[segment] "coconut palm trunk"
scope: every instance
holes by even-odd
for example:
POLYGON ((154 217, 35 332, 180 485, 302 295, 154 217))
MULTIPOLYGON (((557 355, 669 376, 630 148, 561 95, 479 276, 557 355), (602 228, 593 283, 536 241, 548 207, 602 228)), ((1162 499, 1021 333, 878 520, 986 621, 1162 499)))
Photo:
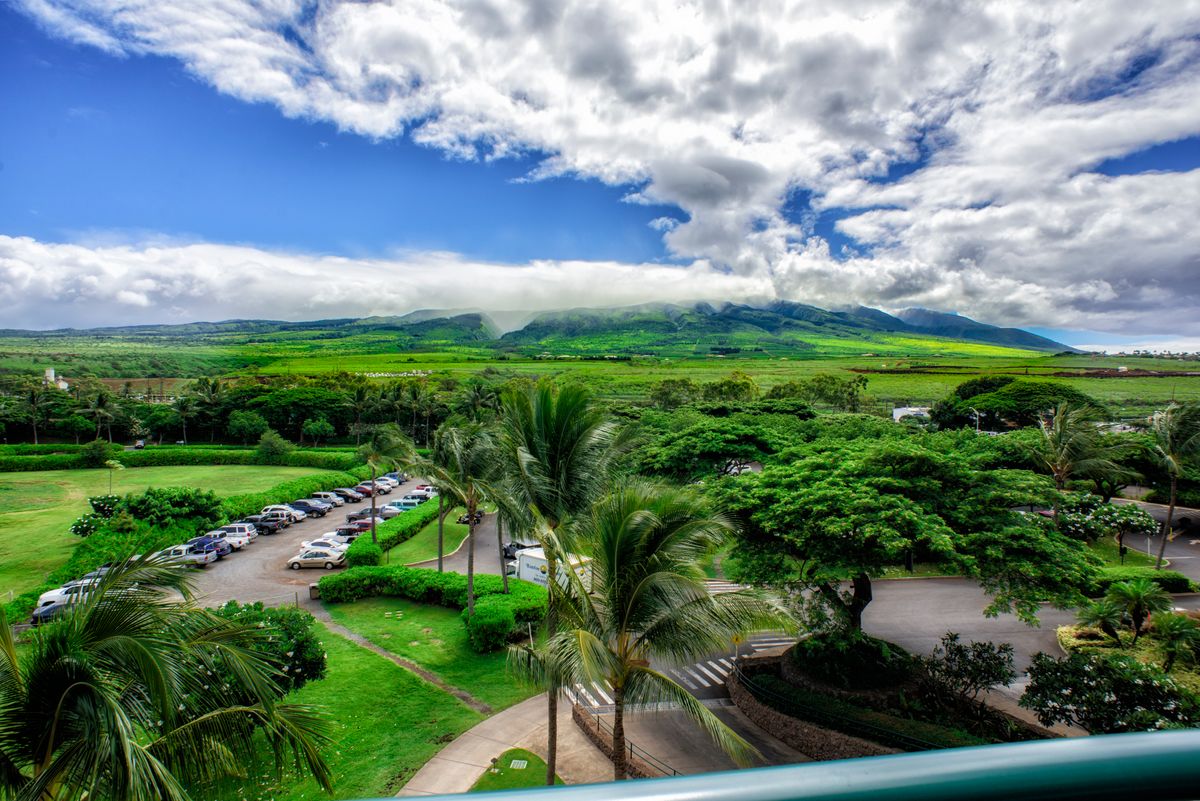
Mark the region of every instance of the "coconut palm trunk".
POLYGON ((444 572, 444 521, 446 514, 443 495, 439 491, 438 500, 437 561, 437 566, 438 572, 444 572))
POLYGON ((376 499, 378 492, 378 487, 375 483, 376 475, 376 469, 374 463, 370 463, 370 471, 372 487, 371 498, 371 509, 370 526, 372 543, 378 545, 376 529, 376 499))
POLYGON ((1164 560, 1165 547, 1172 532, 1174 511, 1177 501, 1177 494, 1178 478, 1176 474, 1172 473, 1170 480, 1170 494, 1167 515, 1162 531, 1162 537, 1158 551, 1155 565, 1156 569, 1162 569, 1164 560))
POLYGON ((616 686, 613 693, 614 711, 612 757, 614 781, 625 780, 628 776, 628 762, 629 756, 626 744, 624 721, 624 694, 623 687, 616 686))
POLYGON ((507 568, 504 551, 503 520, 502 514, 498 511, 496 517, 497 540, 502 580, 502 591, 505 595, 509 593, 509 584, 507 568))
POLYGON ((475 532, 475 517, 476 503, 472 497, 467 503, 468 526, 467 583, 467 615, 468 619, 473 616, 475 603, 474 578, 475 532))

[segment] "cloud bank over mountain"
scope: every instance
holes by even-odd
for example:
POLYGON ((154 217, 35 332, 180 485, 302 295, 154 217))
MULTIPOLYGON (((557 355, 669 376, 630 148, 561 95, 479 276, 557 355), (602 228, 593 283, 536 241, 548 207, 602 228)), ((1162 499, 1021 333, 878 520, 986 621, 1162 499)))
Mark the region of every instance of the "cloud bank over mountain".
POLYGON ((474 263, 446 254, 405 254, 394 260, 350 260, 219 245, 92 247, 0 239, 0 291, 20 320, 33 318, 28 271, 46 274, 65 300, 98 292, 141 320, 163 307, 197 319, 231 303, 284 302, 288 317, 334 309, 286 284, 345 270, 344 314, 405 309, 403 289, 374 286, 375 274, 412 275, 460 296, 417 303, 535 308, 657 299, 781 297, 827 306, 925 307, 956 310, 996 324, 1070 327, 1137 334, 1200 333, 1200 155, 1166 169, 1125 172, 1108 168, 1110 161, 1167 142, 1200 136, 1200 4, 1191 0, 1124 2, 813 0, 753 4, 470 0, 351 3, 203 0, 16 0, 51 33, 122 57, 173 57, 220 92, 372 138, 406 137, 462 160, 538 155, 528 180, 567 175, 630 187, 626 201, 671 204, 683 213, 657 219, 667 250, 687 267, 560 262, 512 266, 474 263))

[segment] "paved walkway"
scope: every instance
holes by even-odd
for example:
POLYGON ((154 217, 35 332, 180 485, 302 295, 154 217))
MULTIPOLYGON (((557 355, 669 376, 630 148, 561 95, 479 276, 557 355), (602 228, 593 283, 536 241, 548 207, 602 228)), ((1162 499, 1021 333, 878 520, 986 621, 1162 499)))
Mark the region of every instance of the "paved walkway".
MULTIPOLYGON (((468 791, 491 764, 491 760, 514 748, 525 748, 545 758, 546 724, 546 696, 542 694, 500 712, 480 723, 451 742, 417 772, 397 795, 408 796, 459 793, 468 791)), ((559 702, 557 773, 567 785, 610 781, 612 777, 611 762, 583 734, 571 719, 571 704, 559 702)))

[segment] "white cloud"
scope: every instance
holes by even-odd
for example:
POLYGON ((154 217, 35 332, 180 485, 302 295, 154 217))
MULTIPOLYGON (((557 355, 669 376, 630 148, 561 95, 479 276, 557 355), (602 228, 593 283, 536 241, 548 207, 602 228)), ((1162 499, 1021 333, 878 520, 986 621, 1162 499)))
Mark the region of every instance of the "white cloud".
POLYGON ((753 286, 771 286, 781 295, 825 305, 941 306, 1000 323, 1056 325, 1132 332, 1200 331, 1189 311, 1200 297, 1198 173, 1105 177, 1086 172, 1105 159, 1200 132, 1200 5, 1191 0, 1058 0, 806 0, 729 4, 667 0, 416 0, 316 4, 307 0, 17 0, 33 16, 61 36, 113 52, 171 56, 222 92, 249 101, 272 103, 289 116, 324 119, 368 137, 406 136, 461 158, 499 158, 525 151, 550 153, 530 178, 569 174, 636 186, 628 200, 675 204, 687 214, 677 223, 654 221, 674 255, 727 268, 753 286), (859 241, 859 255, 840 262, 813 233, 812 220, 785 220, 784 202, 798 188, 811 193, 816 208, 856 208, 839 229, 859 241), (929 163, 897 183, 872 183, 892 165, 925 156, 929 163))
POLYGON ((772 297, 772 288, 766 279, 727 273, 699 263, 687 267, 603 262, 535 262, 519 265, 466 261, 450 253, 416 253, 372 260, 267 251, 249 247, 205 244, 103 245, 54 244, 0 235, 0 326, 38 329, 226 319, 308 319, 399 314, 419 308, 472 308, 535 311, 577 306, 633 305, 649 298, 684 303, 715 297, 758 302, 772 297))

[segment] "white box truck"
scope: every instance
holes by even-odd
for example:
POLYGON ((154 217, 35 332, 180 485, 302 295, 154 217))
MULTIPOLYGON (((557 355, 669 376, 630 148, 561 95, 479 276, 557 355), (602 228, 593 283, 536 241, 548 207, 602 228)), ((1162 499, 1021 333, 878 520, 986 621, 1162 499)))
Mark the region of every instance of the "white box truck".
MULTIPOLYGON (((516 574, 519 579, 538 584, 544 587, 548 586, 547 562, 543 549, 538 546, 517 551, 517 569, 516 574)), ((569 555, 570 567, 584 581, 584 586, 590 588, 591 569, 589 564, 590 558, 577 555, 569 555)), ((557 566, 559 582, 565 586, 566 577, 563 573, 565 565, 560 561, 557 566)))

